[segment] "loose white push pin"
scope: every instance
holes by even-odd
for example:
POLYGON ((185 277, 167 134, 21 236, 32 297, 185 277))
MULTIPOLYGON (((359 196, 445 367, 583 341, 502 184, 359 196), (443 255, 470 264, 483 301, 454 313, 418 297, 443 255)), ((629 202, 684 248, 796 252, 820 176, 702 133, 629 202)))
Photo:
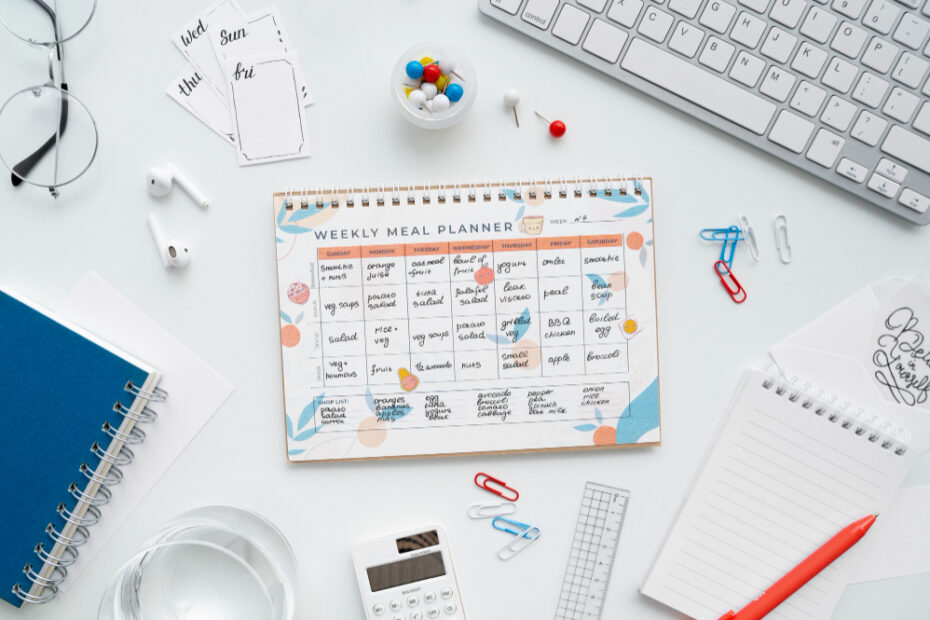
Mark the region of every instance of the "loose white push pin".
POLYGON ((519 120, 517 112, 517 106, 520 101, 520 93, 515 89, 510 89, 505 92, 504 98, 505 104, 513 109, 516 127, 519 128, 519 120))

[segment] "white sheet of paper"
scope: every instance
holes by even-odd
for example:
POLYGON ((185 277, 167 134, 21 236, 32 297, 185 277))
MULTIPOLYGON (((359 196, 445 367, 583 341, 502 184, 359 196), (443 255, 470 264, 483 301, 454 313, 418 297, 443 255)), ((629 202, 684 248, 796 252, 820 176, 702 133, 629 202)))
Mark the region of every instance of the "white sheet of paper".
POLYGON ((306 157, 310 155, 304 106, 300 95, 299 72, 296 55, 292 53, 227 61, 224 66, 231 114, 238 143, 239 165, 243 166, 306 157))
POLYGON ((214 52, 208 32, 212 24, 222 23, 232 21, 245 15, 243 11, 236 0, 218 0, 174 34, 172 40, 181 52, 223 99, 226 95, 222 67, 214 52))
POLYGON ((229 110, 224 99, 219 96, 216 91, 207 84, 197 69, 188 64, 169 86, 166 91, 169 96, 231 145, 235 146, 235 134, 232 127, 229 110))
POLYGON ((862 560, 850 583, 856 583, 918 574, 930 572, 930 534, 926 526, 927 515, 930 515, 930 485, 902 488, 893 500, 890 506, 884 511, 861 543, 864 547, 862 560))
MULTIPOLYGON (((236 20, 216 25, 209 30, 215 53, 221 63, 238 59, 273 54, 287 54, 293 49, 277 8, 273 6, 261 11, 255 12, 236 20)), ((301 70, 298 70, 301 96, 305 106, 313 103, 308 84, 301 70)))
POLYGON ((92 528, 88 542, 82 546, 76 563, 68 567, 68 578, 59 589, 63 591, 70 587, 120 526, 232 392, 233 386, 172 336, 94 273, 89 273, 79 283, 60 310, 62 316, 120 348, 138 355, 162 373, 161 387, 169 392, 166 403, 154 403, 150 406, 159 416, 155 422, 145 426, 146 441, 132 448, 136 459, 125 469, 125 481, 114 489, 111 501, 101 509, 106 517, 92 528))

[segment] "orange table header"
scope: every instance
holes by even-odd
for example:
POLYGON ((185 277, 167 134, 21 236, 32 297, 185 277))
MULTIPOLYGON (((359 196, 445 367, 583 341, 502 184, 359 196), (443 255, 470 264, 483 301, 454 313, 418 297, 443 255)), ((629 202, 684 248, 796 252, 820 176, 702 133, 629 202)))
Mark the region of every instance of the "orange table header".
POLYGON ((361 248, 358 246, 346 246, 342 247, 334 247, 318 248, 318 260, 334 260, 357 259, 361 257, 361 248))
POLYGON ((469 241, 467 242, 451 242, 449 245, 450 253, 471 253, 490 252, 492 249, 492 241, 469 241))
POLYGON ((493 241, 493 249, 495 252, 506 251, 532 251, 536 250, 536 238, 528 238, 526 239, 513 239, 497 240, 493 241))
POLYGON ((553 237, 549 238, 542 238, 538 239, 537 244, 539 250, 557 250, 578 249, 580 246, 580 242, 578 237, 553 237))
POLYGON ((622 234, 617 234, 615 235, 597 235, 583 236, 581 237, 582 247, 588 248, 605 247, 617 247, 622 246, 622 234))
POLYGON ((405 254, 404 244, 393 244, 391 245, 381 245, 361 246, 361 256, 364 258, 384 258, 403 257, 405 254))
POLYGON ((405 244, 405 247, 407 256, 435 255, 448 253, 448 243, 444 242, 438 242, 434 243, 405 244))

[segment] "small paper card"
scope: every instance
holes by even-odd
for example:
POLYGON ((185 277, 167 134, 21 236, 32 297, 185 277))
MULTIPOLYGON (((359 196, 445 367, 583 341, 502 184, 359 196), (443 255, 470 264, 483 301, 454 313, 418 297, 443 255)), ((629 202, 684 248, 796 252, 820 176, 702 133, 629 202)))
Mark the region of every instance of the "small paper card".
POLYGON ((245 16, 244 12, 235 0, 218 0, 176 33, 172 39, 180 51, 222 98, 226 96, 222 67, 214 52, 210 38, 207 34, 211 24, 217 24, 229 22, 245 16))
POLYGON ((887 400, 910 407, 930 408, 930 287, 916 278, 882 302, 877 311, 873 327, 870 351, 871 370, 880 390, 887 400))
POLYGON ((305 114, 300 91, 300 80, 296 54, 279 54, 229 61, 224 66, 232 121, 238 142, 239 166, 250 165, 310 156, 305 114))
POLYGON ((229 110, 224 100, 208 85, 199 72, 193 66, 187 65, 169 86, 166 92, 173 99, 230 144, 235 145, 236 141, 229 110))

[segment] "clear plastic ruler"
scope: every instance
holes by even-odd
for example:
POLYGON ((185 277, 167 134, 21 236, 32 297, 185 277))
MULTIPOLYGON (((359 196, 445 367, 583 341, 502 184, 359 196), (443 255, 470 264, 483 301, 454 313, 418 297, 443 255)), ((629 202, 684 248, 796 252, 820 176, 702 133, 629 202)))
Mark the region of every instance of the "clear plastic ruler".
POLYGON ((555 620, 588 620, 601 618, 608 587, 630 495, 629 491, 591 482, 586 482, 556 613, 555 620))

